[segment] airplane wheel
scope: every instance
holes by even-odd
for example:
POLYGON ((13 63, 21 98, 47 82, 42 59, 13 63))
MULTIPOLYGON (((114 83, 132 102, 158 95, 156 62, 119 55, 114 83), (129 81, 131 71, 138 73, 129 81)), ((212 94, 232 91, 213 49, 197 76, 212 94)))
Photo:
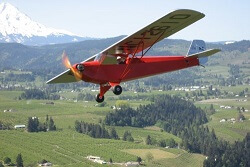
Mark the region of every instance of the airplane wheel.
POLYGON ((114 85, 113 92, 115 95, 120 95, 122 92, 122 87, 120 85, 116 85, 115 87, 114 85))
POLYGON ((102 103, 104 100, 104 96, 100 97, 100 96, 99 92, 96 96, 96 98, 95 98, 98 103, 102 103))

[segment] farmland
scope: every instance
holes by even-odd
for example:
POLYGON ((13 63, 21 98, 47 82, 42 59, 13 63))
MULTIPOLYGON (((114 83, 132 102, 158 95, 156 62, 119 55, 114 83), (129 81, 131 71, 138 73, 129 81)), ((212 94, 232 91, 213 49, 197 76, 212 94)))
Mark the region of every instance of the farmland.
MULTIPOLYGON (((125 130, 129 130, 134 138, 136 142, 126 142, 121 140, 101 139, 94 139, 86 135, 78 133, 74 130, 74 124, 75 120, 82 120, 89 122, 97 123, 99 119, 103 119, 106 112, 111 111, 110 106, 104 107, 95 107, 95 102, 75 102, 72 100, 58 100, 54 101, 54 105, 46 104, 46 100, 16 100, 17 98, 22 92, 18 91, 0 91, 0 97, 1 101, 0 106, 0 115, 1 121, 5 124, 10 124, 11 126, 18 124, 27 124, 27 117, 37 116, 42 121, 44 121, 46 114, 53 117, 53 118, 59 131, 53 132, 49 132, 29 133, 24 130, 6 130, 0 131, 0 139, 1 143, 0 148, 0 160, 7 156, 14 160, 18 153, 22 153, 25 165, 36 165, 38 161, 45 159, 59 166, 100 166, 84 158, 89 155, 99 156, 107 162, 111 157, 114 162, 120 162, 135 161, 138 155, 124 151, 124 150, 139 149, 157 150, 159 147, 145 145, 144 141, 147 135, 150 135, 158 140, 173 138, 176 142, 180 143, 181 139, 171 134, 150 128, 140 129, 142 128, 122 127, 115 127, 119 136, 122 136, 125 130), (14 112, 3 112, 3 110, 12 108, 14 112)), ((161 149, 165 154, 170 155, 178 151, 178 149, 173 149, 169 151, 166 149, 161 149)), ((114 104, 114 101, 110 101, 110 104, 114 104)), ((183 150, 178 154, 184 154, 183 150)), ((136 102, 131 104, 136 106, 136 102)), ((168 157, 163 157, 163 159, 168 159, 168 157)))
POLYGON ((237 122, 233 123, 233 122, 229 120, 233 118, 237 118, 239 113, 236 108, 239 107, 243 107, 247 109, 249 109, 250 108, 249 97, 246 101, 241 100, 240 102, 239 99, 216 99, 206 100, 199 102, 195 103, 199 106, 203 107, 207 105, 208 104, 214 104, 215 107, 217 112, 214 114, 210 116, 211 121, 207 124, 209 127, 214 129, 216 133, 217 136, 228 141, 233 142, 237 140, 242 140, 246 135, 246 133, 250 131, 250 113, 245 111, 244 115, 246 118, 246 120, 242 122, 237 122), (220 108, 220 106, 233 106, 233 108, 229 109, 220 108), (219 121, 223 119, 227 119, 229 121, 223 122, 219 121))
MULTIPOLYGON (((98 91, 100 87, 81 82, 80 83, 51 86, 46 85, 45 81, 58 73, 62 71, 60 64, 61 58, 57 57, 55 62, 51 62, 51 56, 49 59, 48 68, 57 69, 54 71, 38 69, 36 62, 28 66, 36 68, 36 70, 3 70, 0 74, 0 123, 6 126, 5 130, 0 130, 0 160, 7 156, 14 162, 18 153, 22 153, 25 166, 37 166, 37 162, 45 159, 51 162, 56 166, 103 166, 85 159, 87 155, 99 156, 108 163, 111 157, 113 162, 123 163, 129 161, 136 161, 138 155, 141 157, 145 166, 172 166, 176 167, 185 166, 195 167, 202 166, 203 162, 206 158, 204 155, 191 153, 182 149, 157 147, 157 145, 146 145, 146 139, 148 135, 157 141, 169 139, 174 139, 180 146, 182 139, 172 134, 166 132, 156 125, 148 127, 140 128, 125 126, 114 126, 121 140, 90 138, 88 135, 77 133, 74 126, 76 120, 91 123, 102 124, 105 117, 121 101, 125 101, 131 108, 135 109, 142 105, 153 104, 156 96, 170 94, 168 95, 177 96, 187 101, 194 102, 195 106, 200 107, 206 111, 208 120, 206 124, 210 130, 214 129, 216 136, 219 138, 233 143, 238 140, 242 140, 250 130, 250 118, 249 69, 249 49, 245 52, 235 51, 232 52, 224 51, 214 56, 209 60, 209 64, 206 68, 196 67, 186 70, 161 75, 132 82, 122 83, 121 85, 124 89, 122 95, 116 96, 109 90, 105 96, 105 103, 101 104, 96 104, 95 100, 78 99, 79 94, 88 95, 93 98, 98 91), (46 114, 53 118, 58 131, 30 133, 23 129, 19 130, 14 130, 14 125, 27 125, 28 117, 38 117, 40 122, 45 122, 46 114), (28 89, 38 89, 49 94, 56 94, 60 96, 60 99, 54 100, 23 99, 19 97, 28 89), (125 131, 131 132, 135 142, 128 142, 121 139, 125 131), (146 152, 152 153, 154 159, 149 162, 146 159, 146 152), (242 121, 238 120, 239 112, 243 114, 246 119, 242 121), (210 112, 211 103, 215 111, 210 112), (249 111, 238 111, 243 108, 249 111), (28 80, 23 79, 22 73, 28 80), (224 119, 226 122, 219 122, 224 119), (235 122, 230 120, 235 118, 235 122), (228 106, 231 108, 224 108, 228 106)), ((171 48, 176 52, 182 53, 183 48, 177 48, 180 46, 171 48)), ((161 47, 151 50, 157 54, 161 47)), ((164 46, 165 49, 169 50, 173 44, 168 44, 169 48, 164 46)), ((228 50, 229 45, 225 46, 218 45, 228 50)), ((16 66, 22 65, 27 66, 23 63, 20 63, 16 66)), ((11 62, 13 67, 17 62, 11 62)), ((184 47, 188 47, 187 40, 184 47)), ((112 128, 106 125, 107 130, 112 128)))
MULTIPOLYGON (((46 114, 52 116, 59 130, 55 132, 50 132, 28 133, 23 130, 8 130, 0 131, 0 138, 1 142, 0 149, 0 159, 8 155, 13 160, 17 154, 21 152, 26 165, 34 165, 42 159, 48 160, 59 166, 77 166, 81 165, 90 166, 97 166, 99 165, 89 161, 84 157, 91 155, 99 156, 107 162, 111 157, 114 162, 120 162, 135 161, 137 156, 146 157, 138 150, 147 149, 151 151, 155 157, 154 162, 149 162, 148 165, 165 166, 167 163, 171 166, 181 166, 185 164, 188 166, 202 166, 202 161, 204 160, 204 156, 197 154, 190 154, 183 150, 173 149, 160 149, 161 152, 165 152, 165 157, 156 158, 159 151, 159 147, 145 145, 145 139, 148 134, 158 140, 172 138, 179 144, 182 140, 171 134, 161 131, 156 127, 141 128, 125 127, 115 127, 120 138, 126 130, 130 131, 136 142, 125 142, 120 140, 100 139, 94 139, 86 135, 75 132, 74 127, 75 120, 82 120, 88 122, 98 123, 99 119, 104 119, 105 114, 111 110, 110 106, 115 104, 115 100, 109 100, 106 107, 97 107, 95 102, 84 102, 80 101, 76 102, 72 100, 58 100, 54 101, 54 105, 46 104, 47 100, 16 100, 19 95, 23 92, 19 91, 0 91, 0 117, 2 122, 13 125, 18 124, 27 124, 27 117, 37 116, 44 122, 46 114), (16 111, 4 113, 3 110, 12 108, 16 111)), ((248 109, 250 103, 238 102, 234 99, 223 99, 221 100, 212 99, 196 102, 196 105, 204 108, 214 103, 217 112, 210 116, 211 121, 207 124, 210 128, 214 128, 216 133, 219 137, 232 142, 238 139, 243 139, 246 133, 250 131, 249 127, 250 121, 238 122, 234 124, 227 123, 221 124, 218 120, 225 118, 237 117, 237 113, 236 109, 227 110, 218 108, 221 105, 243 106, 248 109)), ((132 100, 130 105, 135 107, 139 104, 147 104, 151 101, 142 101, 132 100)), ((71 98, 76 96, 76 92, 65 92, 65 96, 71 98)), ((138 93, 133 96, 142 95, 146 97, 152 95, 149 93, 138 93)), ((154 96, 165 92, 157 91, 153 91, 154 96)), ((110 91, 107 97, 113 96, 110 91)), ((247 112, 245 118, 250 118, 247 112)), ((132 93, 125 92, 124 95, 132 93)), ((242 90, 239 88, 234 91, 242 90)), ((170 94, 174 92, 169 91, 170 94)))

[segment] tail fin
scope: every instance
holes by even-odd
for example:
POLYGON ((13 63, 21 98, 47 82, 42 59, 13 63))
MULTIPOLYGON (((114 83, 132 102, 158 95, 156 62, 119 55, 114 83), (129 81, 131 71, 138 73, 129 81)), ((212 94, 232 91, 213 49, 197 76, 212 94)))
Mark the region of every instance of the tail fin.
POLYGON ((204 41, 202 40, 193 40, 190 46, 189 50, 187 54, 187 56, 197 53, 201 52, 206 50, 206 46, 204 41))
POLYGON ((218 49, 212 49, 206 50, 206 46, 204 41, 202 40, 193 40, 190 46, 189 50, 187 54, 187 57, 195 56, 199 58, 200 65, 201 64, 205 64, 208 60, 208 56, 210 56, 222 50, 218 49))

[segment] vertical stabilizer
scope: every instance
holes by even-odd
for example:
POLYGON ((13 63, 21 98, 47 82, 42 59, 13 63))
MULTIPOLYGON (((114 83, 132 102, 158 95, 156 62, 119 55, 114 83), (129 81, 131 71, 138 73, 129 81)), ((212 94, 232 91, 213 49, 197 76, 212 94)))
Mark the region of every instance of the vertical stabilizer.
MULTIPOLYGON (((187 55, 188 56, 201 52, 205 51, 206 50, 206 46, 204 41, 202 40, 193 40, 191 44, 188 52, 187 55)), ((208 58, 206 57, 202 57, 204 58, 199 58, 200 65, 201 64, 205 64, 208 60, 208 58)))
POLYGON ((189 51, 188 50, 187 56, 201 52, 205 51, 206 50, 206 46, 204 41, 202 40, 193 40, 190 46, 189 51))

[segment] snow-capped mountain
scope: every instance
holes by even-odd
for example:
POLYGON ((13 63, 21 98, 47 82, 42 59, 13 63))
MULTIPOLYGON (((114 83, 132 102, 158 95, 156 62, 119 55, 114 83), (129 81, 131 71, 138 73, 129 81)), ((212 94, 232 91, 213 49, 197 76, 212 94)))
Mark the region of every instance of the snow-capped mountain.
POLYGON ((3 43, 11 42, 15 42, 30 45, 41 45, 59 43, 65 43, 78 41, 82 41, 90 38, 78 36, 70 32, 64 30, 60 30, 52 28, 49 28, 39 23, 32 20, 26 15, 22 13, 15 7, 8 3, 1 3, 0 6, 0 42, 5 42, 3 43))

